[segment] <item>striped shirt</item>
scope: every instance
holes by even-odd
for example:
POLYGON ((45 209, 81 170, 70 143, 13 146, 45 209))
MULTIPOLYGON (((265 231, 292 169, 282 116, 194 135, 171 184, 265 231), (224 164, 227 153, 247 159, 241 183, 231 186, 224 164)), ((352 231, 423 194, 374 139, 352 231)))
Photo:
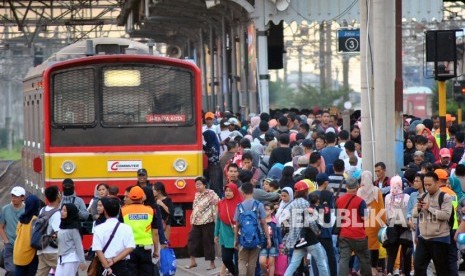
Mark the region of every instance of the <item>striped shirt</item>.
POLYGON ((345 194, 347 190, 346 191, 344 177, 343 175, 333 174, 328 177, 329 179, 329 181, 327 189, 330 190, 336 195, 338 190, 342 180, 343 182, 339 195, 339 197, 344 194, 345 194))

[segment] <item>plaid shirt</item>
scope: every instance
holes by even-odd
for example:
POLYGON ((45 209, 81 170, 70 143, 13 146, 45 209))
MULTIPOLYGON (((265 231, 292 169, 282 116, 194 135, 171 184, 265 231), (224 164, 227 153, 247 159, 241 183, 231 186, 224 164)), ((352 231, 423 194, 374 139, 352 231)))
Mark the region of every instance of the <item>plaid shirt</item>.
POLYGON ((296 198, 288 207, 290 214, 290 229, 289 234, 285 242, 286 248, 292 249, 296 243, 300 236, 300 232, 304 225, 309 227, 313 229, 318 229, 317 220, 311 217, 307 210, 310 206, 309 202, 303 198, 296 198), (304 218, 304 221, 301 219, 304 218))

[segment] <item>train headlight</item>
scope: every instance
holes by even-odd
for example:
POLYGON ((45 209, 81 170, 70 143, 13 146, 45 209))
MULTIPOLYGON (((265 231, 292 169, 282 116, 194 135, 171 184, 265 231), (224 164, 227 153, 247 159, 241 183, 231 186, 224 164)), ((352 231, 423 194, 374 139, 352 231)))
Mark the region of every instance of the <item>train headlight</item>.
POLYGON ((74 172, 76 168, 76 165, 71 161, 68 160, 64 161, 61 167, 62 171, 66 174, 70 174, 74 172))
POLYGON ((187 168, 187 162, 183 159, 176 159, 173 165, 175 170, 179 172, 182 172, 186 170, 187 168))
POLYGON ((184 189, 186 186, 186 181, 182 179, 177 179, 175 182, 175 184, 176 188, 180 189, 184 189))

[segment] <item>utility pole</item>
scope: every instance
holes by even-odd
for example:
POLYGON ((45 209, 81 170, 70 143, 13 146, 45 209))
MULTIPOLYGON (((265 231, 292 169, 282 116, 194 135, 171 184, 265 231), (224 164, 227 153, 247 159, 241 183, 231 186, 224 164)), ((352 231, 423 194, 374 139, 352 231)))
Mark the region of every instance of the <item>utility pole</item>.
POLYGON ((326 87, 325 66, 325 37, 324 26, 324 22, 320 22, 319 33, 319 59, 320 79, 320 91, 324 90, 326 87))
POLYGON ((326 21, 324 25, 325 25, 325 36, 326 34, 325 49, 324 53, 325 55, 325 67, 326 71, 325 75, 326 79, 326 88, 328 89, 332 89, 333 78, 332 75, 332 32, 331 23, 330 21, 326 21))

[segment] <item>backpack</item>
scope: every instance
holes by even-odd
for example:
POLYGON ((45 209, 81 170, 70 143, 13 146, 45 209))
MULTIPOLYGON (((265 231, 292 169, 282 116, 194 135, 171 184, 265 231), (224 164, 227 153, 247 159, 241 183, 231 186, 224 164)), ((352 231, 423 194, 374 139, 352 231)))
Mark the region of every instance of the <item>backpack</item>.
POLYGON ((41 211, 40 215, 35 221, 32 228, 31 239, 31 244, 30 242, 31 247, 38 250, 42 250, 48 246, 55 248, 57 248, 56 240, 52 236, 52 234, 48 234, 47 231, 50 219, 52 215, 56 212, 60 210, 59 208, 55 208, 45 212, 45 206, 41 211))
POLYGON ((239 244, 246 249, 254 249, 263 244, 259 223, 258 208, 259 204, 258 201, 254 201, 253 205, 251 210, 245 210, 241 202, 238 206, 239 210, 239 221, 240 229, 239 244))
MULTIPOLYGON (((453 229, 454 224, 455 220, 455 213, 454 206, 452 206, 452 211, 448 222, 450 229, 453 229)), ((443 201, 444 201, 444 197, 445 193, 441 191, 440 192, 438 199, 439 207, 441 209, 443 201)), ((428 193, 424 193, 424 194, 421 199, 423 201, 427 194, 428 193)))

